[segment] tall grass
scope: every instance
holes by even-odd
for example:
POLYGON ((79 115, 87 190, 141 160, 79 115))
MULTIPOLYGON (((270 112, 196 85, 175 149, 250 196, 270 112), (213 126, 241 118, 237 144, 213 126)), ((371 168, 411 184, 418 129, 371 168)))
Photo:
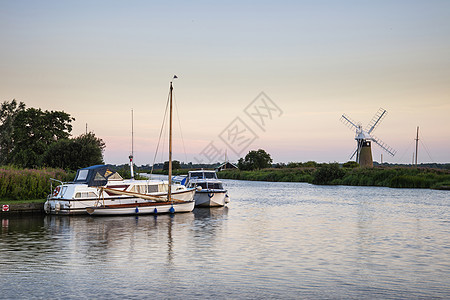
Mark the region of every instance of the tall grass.
POLYGON ((314 168, 287 168, 265 169, 254 171, 241 171, 237 170, 223 171, 218 173, 219 178, 230 179, 260 181, 307 182, 317 184, 363 186, 380 186, 396 188, 420 188, 449 189, 450 185, 450 172, 445 170, 426 168, 379 167, 373 168, 341 168, 336 164, 323 164, 314 168))
POLYGON ((62 181, 72 181, 74 177, 75 173, 69 173, 63 170, 59 169, 46 168, 42 169, 22 169, 6 166, 0 167, 0 199, 5 200, 18 200, 41 199, 45 199, 50 192, 51 194, 51 188, 50 177, 62 181))
POLYGON ((246 180, 255 181, 287 182, 312 182, 313 178, 313 172, 316 170, 313 168, 289 168, 283 169, 271 168, 252 171, 240 171, 236 170, 224 171, 218 172, 218 177, 226 179, 246 180))

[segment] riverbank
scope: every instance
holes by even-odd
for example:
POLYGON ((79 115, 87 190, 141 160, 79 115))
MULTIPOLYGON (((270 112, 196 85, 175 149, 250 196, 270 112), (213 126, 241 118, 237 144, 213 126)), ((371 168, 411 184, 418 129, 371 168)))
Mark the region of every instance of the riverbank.
POLYGON ((45 199, 38 199, 36 200, 26 200, 22 201, 18 200, 9 201, 7 200, 0 200, 0 216, 4 216, 20 214, 44 214, 44 207, 45 199))
POLYGON ((303 182, 320 185, 336 185, 359 186, 380 186, 394 188, 424 188, 446 190, 450 190, 450 171, 437 169, 425 168, 380 167, 368 168, 349 168, 341 167, 337 164, 323 164, 319 167, 297 168, 271 168, 252 171, 242 171, 238 170, 222 171, 218 173, 218 177, 222 179, 228 179, 258 181, 281 182, 303 182))

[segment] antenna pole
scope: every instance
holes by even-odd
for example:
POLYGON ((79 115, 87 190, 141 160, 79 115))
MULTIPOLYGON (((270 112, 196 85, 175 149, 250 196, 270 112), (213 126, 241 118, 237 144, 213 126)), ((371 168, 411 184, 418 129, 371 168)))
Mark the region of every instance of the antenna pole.
POLYGON ((132 140, 131 143, 132 146, 131 151, 131 155, 129 156, 130 162, 130 167, 131 179, 134 179, 134 172, 133 168, 134 168, 133 164, 134 164, 133 160, 134 154, 134 133, 133 110, 132 108, 131 113, 132 126, 131 135, 132 140))
POLYGON ((133 110, 132 108, 131 112, 132 126, 132 133, 131 131, 132 137, 132 146, 131 153, 134 157, 134 121, 133 116, 134 118, 133 110))
POLYGON ((417 126, 417 132, 415 142, 416 140, 416 146, 415 161, 415 165, 417 169, 418 152, 418 148, 419 134, 419 126, 417 126))

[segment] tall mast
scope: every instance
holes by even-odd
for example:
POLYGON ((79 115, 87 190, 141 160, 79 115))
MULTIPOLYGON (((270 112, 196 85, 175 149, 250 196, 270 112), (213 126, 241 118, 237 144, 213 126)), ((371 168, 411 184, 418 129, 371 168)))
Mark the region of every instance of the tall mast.
MULTIPOLYGON (((168 183, 168 201, 172 201, 171 196, 172 174, 172 97, 173 89, 172 82, 170 82, 170 87, 169 108, 169 162, 168 183)), ((176 76, 173 77, 176 78, 176 76)))
POLYGON ((416 140, 416 146, 415 161, 415 165, 417 168, 418 153, 418 149, 419 133, 419 126, 417 126, 417 132, 415 142, 416 140))

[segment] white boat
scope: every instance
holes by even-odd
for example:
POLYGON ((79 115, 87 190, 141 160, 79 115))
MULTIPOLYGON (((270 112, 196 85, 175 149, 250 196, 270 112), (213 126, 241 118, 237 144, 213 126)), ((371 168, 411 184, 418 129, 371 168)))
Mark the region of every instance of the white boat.
POLYGON ((189 171, 185 181, 181 180, 180 183, 185 185, 189 188, 197 188, 194 196, 195 202, 195 206, 200 207, 204 207, 225 206, 230 200, 227 190, 223 188, 223 183, 218 179, 215 171, 211 170, 199 170, 195 171, 189 171))
MULTIPOLYGON (((145 203, 161 201, 167 197, 169 180, 146 180, 124 179, 108 165, 97 165, 78 170, 74 182, 61 182, 48 197, 44 205, 45 213, 52 214, 61 214, 65 215, 86 214, 86 209, 97 205, 116 205, 137 204, 141 205, 145 203)), ((180 184, 175 184, 171 186, 172 193, 177 200, 188 201, 192 201, 193 195, 195 191, 191 190, 180 184)), ((165 208, 157 211, 164 212, 165 208)))
MULTIPOLYGON (((189 212, 193 211, 195 204, 194 198, 195 188, 188 188, 180 184, 173 184, 172 181, 172 99, 173 89, 172 82, 170 82, 170 87, 168 103, 169 105, 169 166, 167 190, 167 194, 158 196, 137 192, 119 191, 115 190, 114 193, 122 194, 128 196, 140 198, 144 199, 146 201, 135 201, 135 203, 120 203, 108 204, 98 201, 95 206, 90 207, 85 210, 92 215, 113 215, 146 214, 168 213, 189 212)), ((105 192, 112 192, 108 187, 105 192)))

